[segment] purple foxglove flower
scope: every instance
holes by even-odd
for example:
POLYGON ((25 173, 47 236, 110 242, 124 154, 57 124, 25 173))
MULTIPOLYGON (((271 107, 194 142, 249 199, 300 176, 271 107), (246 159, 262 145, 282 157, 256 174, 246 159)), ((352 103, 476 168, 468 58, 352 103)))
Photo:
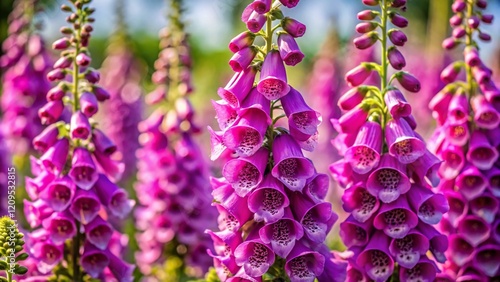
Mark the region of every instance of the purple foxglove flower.
POLYGON ((475 248, 460 234, 452 234, 449 236, 449 240, 450 258, 456 265, 460 267, 471 261, 474 255, 475 248))
POLYGON ((96 150, 93 154, 98 164, 101 169, 100 171, 106 173, 106 175, 108 175, 110 179, 114 181, 118 181, 121 179, 125 169, 125 167, 124 163, 114 160, 108 155, 100 151, 96 150))
POLYGON ((332 174, 336 180, 342 187, 346 187, 352 181, 351 177, 353 173, 352 170, 351 165, 346 162, 343 160, 339 160, 329 166, 329 170, 332 174))
POLYGON ((283 33, 278 36, 278 40, 279 52, 282 59, 285 64, 290 66, 294 66, 301 62, 304 57, 304 55, 300 50, 293 36, 292 36, 287 33, 283 33))
POLYGON ((478 131, 474 131, 471 136, 471 138, 468 152, 467 153, 467 159, 473 165, 482 170, 486 170, 490 169, 497 160, 499 155, 497 149, 490 144, 486 136, 483 132, 478 131))
POLYGON ((468 215, 460 220, 457 226, 457 233, 459 234, 468 242, 474 247, 476 247, 487 240, 490 236, 490 232, 491 230, 489 224, 481 218, 477 216, 473 215, 468 215))
POLYGON ((61 86, 56 86, 48 91, 46 97, 47 101, 56 101, 60 100, 64 97, 66 93, 61 86))
POLYGON ((400 28, 404 28, 408 26, 408 20, 404 17, 400 15, 397 13, 393 13, 389 14, 389 15, 391 22, 391 23, 400 28))
POLYGON ((224 143, 223 136, 224 132, 220 131, 215 131, 209 126, 207 126, 207 129, 210 136, 211 149, 210 158, 213 161, 217 160, 221 155, 227 154, 228 150, 226 145, 224 143))
POLYGON ((229 279, 233 278, 240 268, 236 263, 233 256, 232 258, 226 260, 222 260, 221 257, 215 256, 212 254, 210 250, 206 251, 213 259, 213 261, 214 267, 218 276, 221 280, 228 281, 228 278, 229 279))
MULTIPOLYGON (((228 128, 234 124, 238 117, 238 113, 237 110, 232 107, 224 100, 220 100, 216 101, 212 100, 212 105, 215 110, 216 114, 216 118, 220 129, 224 130, 228 128)), ((254 91, 253 89, 252 92, 254 91)))
POLYGON ((85 228, 86 239, 96 247, 99 249, 104 250, 107 248, 110 241, 112 237, 114 231, 111 225, 107 222, 100 216, 96 216, 93 220, 87 223, 84 228, 85 228))
POLYGON ((58 174, 62 172, 66 163, 67 157, 69 150, 69 140, 65 138, 60 139, 51 147, 40 157, 40 162, 45 169, 54 174, 58 174))
POLYGON ((360 12, 357 15, 358 20, 374 20, 378 15, 379 14, 371 10, 365 10, 360 12))
POLYGON ((437 120, 440 125, 444 124, 446 120, 447 116, 448 107, 454 95, 453 92, 449 91, 448 92, 446 88, 436 94, 429 102, 429 109, 433 110, 433 115, 437 120))
POLYGON ((370 174, 366 183, 366 187, 368 192, 385 203, 390 203, 396 201, 403 194, 407 193, 410 189, 411 185, 406 173, 406 166, 388 154, 382 156, 379 167, 370 174))
POLYGON ((413 278, 417 281, 435 281, 435 279, 438 269, 435 263, 423 256, 416 265, 410 269, 402 267, 399 276, 401 281, 411 281, 413 278))
POLYGON ((94 85, 93 88, 93 92, 95 95, 98 101, 102 102, 110 98, 110 94, 104 88, 100 87, 94 85))
POLYGON ((361 85, 365 80, 369 78, 372 73, 373 70, 369 65, 365 64, 361 64, 353 69, 346 73, 345 78, 346 81, 350 87, 355 87, 361 85))
POLYGON ((254 220, 258 222, 263 221, 270 223, 277 221, 283 217, 285 208, 289 206, 290 203, 282 184, 276 179, 270 175, 268 175, 260 184, 258 188, 256 188, 248 198, 248 207, 254 214, 254 220))
POLYGON ((38 114, 41 120, 42 124, 46 125, 51 124, 57 121, 61 115, 64 109, 64 105, 62 101, 58 100, 54 101, 50 101, 39 109, 38 114))
POLYGON ((298 4, 300 0, 280 0, 280 1, 285 7, 290 8, 294 8, 298 4))
POLYGON ((101 206, 99 199, 93 190, 88 190, 78 189, 75 195, 72 203, 69 209, 72 215, 78 220, 84 224, 87 224, 93 220, 98 214, 100 210, 101 206))
POLYGON ((389 111, 391 115, 394 119, 398 119, 402 117, 406 117, 410 115, 411 113, 411 106, 406 100, 403 95, 399 90, 395 89, 393 90, 389 90, 384 96, 385 103, 386 103, 389 111))
POLYGON ((33 228, 37 227, 41 224, 43 220, 49 217, 54 211, 50 208, 46 202, 40 199, 33 202, 30 202, 25 199, 23 202, 24 204, 24 213, 27 221, 29 225, 33 228))
POLYGON ((67 176, 63 176, 62 178, 56 179, 49 184, 45 190, 40 193, 40 198, 47 202, 47 203, 54 211, 58 212, 62 212, 68 208, 72 201, 76 191, 76 187, 72 180, 67 176))
POLYGON ((98 112, 98 103, 97 99, 95 95, 89 92, 83 92, 81 96, 80 97, 80 101, 81 111, 85 116, 90 118, 91 117, 98 112))
POLYGON ((495 197, 500 197, 500 169, 496 168, 493 168, 487 173, 487 177, 489 182, 489 186, 490 190, 495 197))
POLYGON ((471 165, 467 165, 457 177, 455 181, 456 186, 460 188, 460 191, 464 196, 467 200, 471 200, 476 197, 482 194, 488 185, 487 179, 483 175, 477 168, 471 165))
POLYGON ((315 201, 320 201, 325 199, 326 198, 329 186, 330 185, 329 178, 326 174, 318 173, 313 176, 309 179, 308 179, 306 184, 303 190, 307 196, 315 201))
POLYGON ((43 220, 42 224, 44 229, 47 230, 53 243, 57 245, 63 244, 66 240, 71 238, 75 236, 77 231, 74 220, 69 214, 57 212, 52 214, 51 216, 43 220))
POLYGON ((408 233, 404 238, 398 239, 393 239, 390 244, 389 250, 395 261, 401 266, 408 269, 415 267, 419 261, 420 257, 425 255, 428 250, 430 246, 428 238, 419 232, 413 230, 408 233))
POLYGON ((53 68, 58 69, 56 68, 60 68, 62 69, 70 67, 73 61, 72 57, 68 56, 67 56, 59 58, 53 65, 53 68))
POLYGON ((123 260, 108 250, 105 254, 108 258, 109 262, 108 267, 109 269, 117 280, 117 281, 126 282, 132 282, 133 280, 133 273, 135 268, 136 267, 132 265, 127 263, 123 260))
POLYGON ((304 134, 312 135, 316 132, 318 127, 322 120, 320 114, 308 106, 302 96, 298 91, 291 87, 290 92, 285 96, 280 99, 283 109, 288 118, 289 126, 290 130, 293 126, 293 128, 304 134))
POLYGON ((445 127, 445 133, 448 141, 452 144, 458 146, 463 146, 468 142, 469 138, 469 129, 467 123, 456 124, 452 123, 448 123, 445 127))
POLYGON ((465 157, 462 148, 451 144, 447 144, 440 152, 440 156, 443 161, 439 169, 439 172, 442 177, 446 179, 454 179, 461 171, 465 164, 465 157))
POLYGON ((54 269, 63 259, 64 251, 64 245, 57 245, 53 243, 48 240, 42 242, 38 242, 34 244, 31 248, 30 252, 37 261, 37 267, 39 271, 43 274, 48 273, 54 269))
POLYGON ((425 144, 423 141, 416 137, 414 132, 405 120, 401 119, 393 119, 388 122, 386 126, 385 134, 386 138, 389 148, 389 153, 396 158, 402 163, 407 164, 411 163, 415 161, 422 156, 425 152, 425 144))
POLYGON ((390 40, 394 45, 399 46, 404 46, 407 40, 407 37, 402 31, 393 29, 388 32, 388 36, 390 40))
POLYGON ((232 57, 229 62, 229 64, 235 73, 236 72, 241 72, 246 69, 247 69, 250 64, 256 55, 257 51, 254 47, 250 46, 242 49, 236 52, 232 57))
POLYGON ((304 233, 302 225, 294 219, 290 209, 287 208, 284 213, 284 216, 276 222, 266 224, 266 225, 259 230, 259 234, 262 241, 266 244, 270 244, 273 251, 279 256, 284 258, 288 256, 294 247, 297 241, 303 237, 304 233))
POLYGON ((473 259, 473 264, 475 268, 482 272, 490 277, 495 277, 500 269, 500 246, 493 244, 487 244, 480 247, 476 250, 476 254, 473 259))
POLYGON ((125 218, 131 210, 135 202, 128 199, 128 193, 124 189, 120 188, 115 184, 108 179, 104 174, 99 174, 95 183, 95 187, 97 195, 101 203, 108 208, 111 213, 119 218, 125 218))
POLYGON ((249 275, 246 273, 244 268, 240 268, 234 275, 234 276, 227 279, 226 281, 229 282, 237 282, 241 281, 250 282, 262 282, 262 278, 260 277, 253 277, 249 275))
POLYGON ((406 196, 400 196, 396 201, 386 204, 382 204, 378 214, 374 219, 374 225, 378 230, 382 230, 386 235, 392 238, 399 239, 405 237, 412 228, 416 227, 418 223, 418 218, 416 214, 411 210, 407 200, 406 196))
POLYGON ((346 113, 339 118, 338 123, 339 133, 343 133, 352 134, 357 133, 363 124, 365 124, 368 117, 368 108, 362 104, 361 104, 346 113))
POLYGON ((323 242, 338 217, 332 210, 331 204, 327 202, 322 202, 316 203, 304 197, 298 192, 294 192, 290 196, 290 206, 293 207, 293 211, 295 216, 304 228, 305 235, 313 242, 319 244, 323 242))
POLYGON ((347 189, 342 197, 343 207, 345 211, 351 213, 355 220, 363 223, 369 220, 377 211, 380 206, 380 202, 364 188, 361 182, 354 185, 347 189))
POLYGON ((428 150, 426 150, 425 154, 410 165, 411 168, 416 175, 418 179, 421 183, 425 183, 425 178, 432 187, 437 187, 440 181, 440 178, 438 174, 440 167, 443 162, 432 153, 428 150))
POLYGON ((441 219, 443 214, 449 210, 449 206, 447 200, 443 194, 435 194, 431 190, 416 184, 413 184, 407 195, 411 206, 416 212, 417 210, 417 215, 422 222, 433 225, 438 223, 441 219))
POLYGON ((110 259, 105 251, 100 250, 91 244, 86 242, 83 253, 80 259, 80 264, 85 272, 93 278, 97 278, 110 263, 110 259))
POLYGON ((81 53, 77 55, 75 59, 76 63, 80 66, 88 66, 90 63, 91 59, 88 55, 84 53, 81 53))
POLYGON ((268 159, 269 153, 266 148, 262 148, 250 157, 234 159, 227 162, 223 169, 222 174, 232 186, 237 194, 242 197, 244 197, 251 192, 262 182, 268 159))
POLYGON ((289 278, 291 282, 314 281, 315 278, 323 273, 325 266, 325 256, 308 248, 298 241, 295 246, 286 259, 285 267, 285 271, 289 278))
POLYGON ((206 230, 205 233, 209 234, 212 239, 214 243, 214 249, 216 253, 220 258, 225 257, 229 257, 234 254, 234 250, 242 243, 242 236, 241 232, 233 232, 229 230, 220 231, 218 232, 214 232, 210 230, 206 230))
POLYGON ((55 175, 45 170, 41 171, 43 172, 38 173, 38 175, 36 178, 32 178, 26 177, 25 180, 26 191, 28 195, 32 200, 36 200, 40 197, 40 193, 44 190, 46 190, 45 188, 55 179, 55 175))
POLYGON ((241 20, 245 23, 247 27, 251 32, 256 33, 260 31, 264 25, 267 19, 265 15, 261 14, 260 14, 253 9, 252 4, 249 4, 245 9, 242 15, 241 20))
POLYGON ((229 44, 229 48, 231 52, 235 53, 244 48, 251 46, 255 38, 255 34, 249 31, 246 31, 241 33, 231 40, 229 44))
MULTIPOLYGON (((462 68, 462 65, 457 63, 453 63, 449 65, 441 72, 440 76, 441 80, 445 83, 451 83, 455 81, 458 75, 459 75, 462 68)), ((437 95, 439 95, 439 93, 447 93, 446 91, 444 92, 440 91, 437 95)))
POLYGON ((390 47, 388 51, 388 58, 389 62, 394 69, 398 70, 402 70, 406 65, 406 61, 403 55, 397 48, 393 47, 390 47))
POLYGON ((230 149, 235 151, 240 156, 245 157, 250 156, 256 153, 262 145, 268 125, 268 121, 266 113, 258 109, 250 109, 234 123, 234 124, 223 133, 222 139, 225 146, 230 149))
POLYGON ((472 107, 474 111, 474 120, 477 126, 481 128, 488 129, 494 129, 498 127, 500 123, 500 115, 498 111, 482 96, 478 96, 471 99, 472 107))
POLYGON ((339 99, 337 104, 342 110, 347 111, 348 111, 354 108, 362 102, 368 92, 367 88, 362 86, 358 87, 356 87, 351 89, 342 95, 339 99))
POLYGON ((222 98, 228 102, 228 104, 235 108, 239 108, 240 104, 252 89, 256 74, 256 68, 250 67, 243 71, 235 74, 225 87, 218 89, 218 95, 222 98))
POLYGON ((412 75, 406 72, 402 71, 396 75, 396 78, 403 88, 405 88, 407 91, 415 93, 420 91, 421 87, 419 80, 412 75))
POLYGON ((375 281, 386 281, 390 277, 393 272, 394 268, 394 262, 390 254, 389 250, 390 238, 381 232, 375 232, 372 236, 370 241, 368 244, 358 256, 355 263, 361 267, 369 277, 375 281))
POLYGON ((359 33, 367 33, 374 30, 378 27, 377 23, 373 22, 362 22, 358 24, 357 23, 355 30, 359 33))
POLYGON ((349 248, 354 246, 358 246, 363 247, 368 243, 369 239, 369 235, 372 229, 372 222, 369 220, 364 222, 360 222, 355 219, 351 214, 345 221, 340 224, 340 236, 344 244, 349 248))
POLYGON ((302 191, 306 183, 307 179, 313 176, 315 172, 314 166, 309 159, 305 158, 297 142, 289 135, 284 134, 279 136, 274 140, 273 149, 273 156, 275 165, 272 170, 272 175, 279 180, 292 191, 302 191))
POLYGON ((282 21, 281 23, 282 27, 286 32, 294 37, 301 37, 305 34, 306 30, 306 26, 300 22, 294 19, 287 17, 285 17, 282 21))
POLYGON ((75 113, 74 113, 71 118, 70 129, 70 133, 72 138, 83 139, 87 139, 90 134, 91 128, 88 118, 81 112, 79 111, 75 113))
POLYGON ((278 51, 274 50, 269 53, 266 57, 264 61, 262 66, 260 80, 257 85, 257 90, 269 100, 275 100, 287 95, 290 90, 290 87, 287 82, 287 78, 285 68, 281 57, 278 51))
POLYGON ((100 130, 96 128, 96 129, 93 130, 92 135, 92 141, 96 149, 101 152, 105 154, 110 155, 114 153, 117 149, 116 145, 100 130))
POLYGON ((248 209, 247 198, 241 198, 235 194, 227 200, 224 204, 214 203, 219 213, 218 221, 218 225, 220 230, 227 230, 235 232, 245 223, 252 217, 252 212, 248 209))
MULTIPOLYGON (((379 36, 378 37, 378 32, 374 31, 373 32, 369 32, 362 35, 354 39, 353 42, 356 47, 357 48, 361 50, 367 49, 373 46, 378 40, 379 36)), ((362 29, 367 31, 373 27, 377 27, 373 25, 369 25, 368 28, 367 28, 360 26, 356 26, 357 30, 362 29)), ((357 31, 360 32, 362 31, 357 31)))
POLYGON ((380 155, 382 147, 382 129, 379 123, 368 121, 359 129, 354 145, 349 148, 345 153, 345 159, 351 166, 353 171, 360 174, 365 174, 369 172, 374 168, 378 166, 380 159, 380 155))
POLYGON ((87 190, 91 189, 94 184, 97 180, 98 176, 97 172, 96 167, 92 159, 90 152, 84 148, 79 147, 74 150, 72 161, 72 166, 70 171, 68 175, 74 182, 78 187, 82 189, 87 190))
POLYGON ((56 50, 63 50, 69 47, 71 44, 68 38, 64 37, 57 40, 52 44, 52 48, 56 50))
POLYGON ((448 109, 448 117, 452 123, 457 124, 459 124, 467 122, 469 115, 469 102, 467 97, 464 92, 460 92, 456 94, 455 94, 451 100, 448 109))
POLYGON ((255 238, 248 238, 237 247, 234 252, 235 260, 238 266, 242 266, 246 274, 255 277, 261 276, 267 272, 271 265, 273 265, 275 259, 275 255, 271 248, 267 245, 263 243, 261 239, 255 238))
POLYGON ((483 193, 482 195, 474 199, 469 202, 469 208, 471 212, 475 215, 480 217, 488 223, 491 224, 495 219, 495 215, 499 209, 499 203, 495 196, 489 193, 483 193))
POLYGON ((59 131, 56 125, 52 124, 47 127, 37 136, 33 139, 33 147, 37 150, 43 153, 56 143, 58 135, 59 135, 59 131))
POLYGON ((448 248, 448 237, 442 234, 430 225, 426 224, 420 221, 417 227, 421 234, 423 234, 429 241, 429 250, 433 255, 436 261, 443 263, 446 261, 445 252, 448 248))
POLYGON ((447 199, 448 203, 449 203, 450 209, 447 215, 448 218, 454 227, 456 227, 457 223, 464 217, 467 215, 468 211, 469 208, 466 200, 462 195, 461 193, 453 191, 444 191, 444 194, 447 199))

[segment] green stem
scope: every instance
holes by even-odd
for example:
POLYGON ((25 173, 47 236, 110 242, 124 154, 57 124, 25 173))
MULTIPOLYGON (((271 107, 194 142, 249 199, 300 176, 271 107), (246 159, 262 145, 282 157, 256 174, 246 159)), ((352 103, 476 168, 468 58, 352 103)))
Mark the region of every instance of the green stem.
MULTIPOLYGON (((13 280, 13 274, 8 270, 6 270, 7 280, 8 282, 12 282, 13 280)), ((8 266, 9 264, 8 258, 7 257, 6 260, 8 266)))
MULTIPOLYGON (((466 80, 468 85, 467 88, 467 93, 469 97, 469 100, 474 94, 474 80, 472 72, 472 68, 467 64, 465 64, 466 74, 466 80)), ((466 31, 466 35, 465 42, 466 48, 475 46, 474 45, 473 34, 473 30, 469 25, 465 25, 466 31)), ((472 17, 473 13, 473 9, 474 1, 466 1, 467 5, 466 15, 466 19, 472 17)))
MULTIPOLYGON (((73 111, 76 113, 79 109, 79 78, 80 70, 79 66, 76 61, 76 57, 80 52, 81 45, 80 47, 81 35, 81 27, 77 29, 76 28, 75 41, 75 46, 73 62, 73 73, 72 71, 73 87, 72 89, 73 93, 73 111)), ((82 16, 81 11, 78 10, 77 12, 80 18, 82 16)), ((81 26, 81 22, 80 20, 80 24, 81 26)))
POLYGON ((77 229, 77 233, 73 241, 72 252, 73 280, 77 282, 82 281, 81 275, 80 272, 80 267, 78 262, 80 249, 80 234, 79 229, 80 231, 80 225, 78 221, 75 221, 76 229, 77 229))
POLYGON ((385 125, 389 118, 389 114, 385 103, 384 96, 386 92, 388 85, 388 62, 387 53, 388 49, 387 44, 388 34, 387 29, 388 9, 387 0, 383 0, 380 4, 381 10, 381 14, 380 16, 381 20, 380 27, 382 33, 381 40, 381 62, 380 77, 381 81, 380 94, 380 101, 382 105, 382 109, 381 109, 383 113, 381 123, 383 129, 385 129, 385 125))

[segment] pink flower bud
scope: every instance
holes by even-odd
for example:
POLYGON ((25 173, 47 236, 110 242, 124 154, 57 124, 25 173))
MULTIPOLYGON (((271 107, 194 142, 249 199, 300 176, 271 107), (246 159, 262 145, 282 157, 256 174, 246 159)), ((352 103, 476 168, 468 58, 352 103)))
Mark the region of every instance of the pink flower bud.
POLYGON ((280 0, 281 3, 288 8, 292 8, 296 6, 298 5, 296 4, 298 4, 300 0, 280 0))
POLYGON ((452 8, 453 12, 457 13, 460 12, 464 11, 466 7, 466 3, 462 0, 457 0, 452 4, 452 8))
POLYGON ((60 100, 64 97, 65 93, 65 91, 58 85, 48 91, 46 97, 47 101, 53 101, 60 100))
POLYGON ((378 25, 376 22, 363 22, 356 25, 356 31, 359 33, 367 33, 376 29, 378 25))
POLYGON ((357 48, 363 50, 368 48, 374 45, 377 41, 378 37, 378 33, 375 31, 373 32, 368 33, 361 35, 361 36, 354 39, 353 42, 356 47, 357 48))
POLYGON ((72 58, 68 56, 65 56, 60 58, 54 63, 53 68, 57 69, 58 68, 67 68, 71 66, 72 62, 72 58))
POLYGON ((483 14, 481 17, 481 21, 485 23, 490 24, 493 22, 494 16, 490 14, 483 14))
POLYGON ((452 32, 452 36, 455 38, 461 38, 466 35, 466 30, 461 26, 457 26, 459 27, 455 27, 452 32))
POLYGON ((398 27, 400 28, 404 28, 408 26, 408 20, 404 17, 396 13, 391 13, 389 16, 392 23, 393 24, 398 27))
POLYGON ((52 45, 52 48, 56 50, 63 50, 69 47, 70 46, 70 42, 68 38, 64 37, 64 38, 59 39, 55 41, 52 45))
POLYGON ((65 76, 65 71, 64 71, 61 69, 55 69, 51 71, 47 74, 47 79, 52 82, 54 81, 63 79, 65 76))
POLYGON ((478 36, 480 40, 481 39, 483 41, 487 42, 491 41, 491 36, 487 33, 481 32, 480 31, 478 36))
POLYGON ((90 63, 91 59, 88 55, 84 53, 81 53, 76 56, 76 63, 80 66, 88 66, 90 63))
POLYGON ((405 0, 393 0, 392 4, 390 5, 395 8, 400 8, 404 6, 405 6, 407 1, 405 0))
POLYGON ((366 10, 362 11, 357 14, 357 18, 360 20, 374 20, 378 15, 378 13, 374 11, 370 10, 366 10))
POLYGON ((282 21, 282 28, 293 37, 301 37, 305 34, 306 30, 306 26, 302 23, 294 19, 287 17, 285 17, 282 21))
POLYGON ((389 62, 394 69, 399 70, 400 70, 406 66, 406 62, 404 57, 400 51, 395 47, 393 46, 394 47, 390 47, 388 51, 388 58, 389 62))
POLYGON ((85 79, 90 83, 94 84, 99 82, 100 78, 100 73, 96 70, 90 69, 85 72, 85 79))
POLYGON ((398 30, 390 30, 388 34, 390 40, 394 45, 399 46, 404 46, 405 42, 406 44, 407 38, 406 36, 402 31, 398 30))
POLYGON ((401 85, 407 90, 415 93, 420 91, 421 87, 419 80, 412 75, 406 72, 399 72, 396 76, 396 78, 401 85))
POLYGON ((229 44, 229 49, 234 53, 238 52, 240 50, 253 44, 256 35, 249 31, 244 31, 246 32, 241 33, 231 40, 229 44))
POLYGON ((110 94, 104 89, 100 87, 96 86, 93 87, 93 92, 95 95, 98 101, 102 102, 110 98, 110 94))
POLYGON ((452 37, 449 38, 447 38, 443 41, 442 46, 445 49, 450 50, 456 47, 456 46, 461 42, 452 37))
POLYGON ((479 56, 478 50, 475 48, 466 48, 464 51, 465 62, 470 66, 473 67, 478 66, 481 64, 481 60, 479 56))
POLYGON ((369 64, 362 64, 349 71, 345 76, 345 79, 349 85, 349 86, 353 87, 361 85, 371 74, 372 72, 372 68, 369 64))
POLYGON ((473 29, 477 29, 479 27, 480 21, 478 17, 476 16, 471 16, 467 21, 468 26, 472 28, 473 29))
POLYGON ((448 84, 454 82, 461 70, 461 65, 458 63, 453 63, 449 65, 441 72, 441 73, 440 77, 443 82, 448 84))
POLYGON ((488 4, 486 0, 477 0, 476 3, 476 5, 477 7, 482 9, 486 9, 488 4))
POLYGON ((449 21, 451 26, 454 27, 461 25, 463 20, 461 16, 459 15, 455 15, 451 17, 449 21))
POLYGON ((379 5, 379 0, 362 0, 363 4, 369 6, 375 6, 379 5))

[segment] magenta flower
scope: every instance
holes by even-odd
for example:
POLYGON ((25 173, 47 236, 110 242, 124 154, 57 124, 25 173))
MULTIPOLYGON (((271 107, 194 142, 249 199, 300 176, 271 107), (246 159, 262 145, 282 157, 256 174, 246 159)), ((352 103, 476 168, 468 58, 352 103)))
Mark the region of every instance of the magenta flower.
MULTIPOLYGON (((218 93, 222 100, 212 101, 219 129, 208 128, 211 140, 211 160, 232 154, 231 159, 225 160, 221 179, 212 178, 214 205, 219 212, 218 221, 219 232, 206 231, 211 235, 215 251, 210 251, 217 274, 222 281, 261 281, 269 274, 279 279, 289 279, 294 282, 319 280, 340 282, 345 275, 345 263, 338 260, 328 251, 324 242, 337 217, 325 199, 329 185, 328 176, 316 172, 313 162, 305 157, 303 151, 313 151, 318 141, 318 128, 322 120, 321 115, 307 104, 299 91, 288 84, 285 65, 294 66, 304 58, 297 41, 305 33, 306 27, 295 19, 275 15, 281 15, 280 5, 267 5, 272 1, 256 0, 245 8, 242 18, 250 32, 241 33, 230 41, 229 48, 235 54, 230 63, 236 73, 226 87, 219 89, 218 93), (256 35, 264 37, 267 46, 258 46, 262 41, 253 41, 256 35), (257 55, 248 57, 247 49, 259 51, 257 55), (281 21, 281 25, 273 29, 273 21, 281 21), (248 61, 252 57, 250 67, 244 69, 248 61), (277 35, 277 45, 270 44, 277 35), (255 81, 259 70, 260 78, 255 81)), ((357 121, 365 119, 368 114, 367 108, 353 109, 352 119, 357 121)), ((299 1, 280 1, 285 7, 295 7, 299 1)), ((349 120, 341 120, 339 127, 348 127, 349 120)), ((370 146, 374 142, 362 140, 370 146)), ((344 173, 339 165, 339 174, 344 173)))
POLYGON ((389 203, 395 201, 403 194, 409 191, 411 185, 409 179, 406 174, 406 167, 390 155, 386 154, 382 158, 381 162, 377 169, 370 174, 366 182, 366 187, 368 192, 385 203, 389 203))

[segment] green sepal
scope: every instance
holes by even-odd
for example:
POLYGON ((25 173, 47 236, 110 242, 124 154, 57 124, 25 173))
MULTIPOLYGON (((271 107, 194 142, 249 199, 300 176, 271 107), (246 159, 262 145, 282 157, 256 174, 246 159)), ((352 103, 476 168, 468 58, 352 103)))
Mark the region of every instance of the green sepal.
POLYGON ((0 270, 7 270, 7 268, 8 266, 6 261, 0 260, 0 270))
POLYGON ((284 17, 284 16, 281 10, 279 9, 273 9, 270 13, 270 14, 272 18, 272 20, 281 19, 285 18, 284 17))
POLYGON ((28 272, 28 268, 24 267, 26 266, 21 266, 17 265, 16 266, 14 270, 15 273, 19 275, 22 275, 27 273, 28 272))
POLYGON ((27 253, 23 253, 19 255, 15 258, 16 262, 18 261, 22 261, 26 260, 29 256, 27 253))

